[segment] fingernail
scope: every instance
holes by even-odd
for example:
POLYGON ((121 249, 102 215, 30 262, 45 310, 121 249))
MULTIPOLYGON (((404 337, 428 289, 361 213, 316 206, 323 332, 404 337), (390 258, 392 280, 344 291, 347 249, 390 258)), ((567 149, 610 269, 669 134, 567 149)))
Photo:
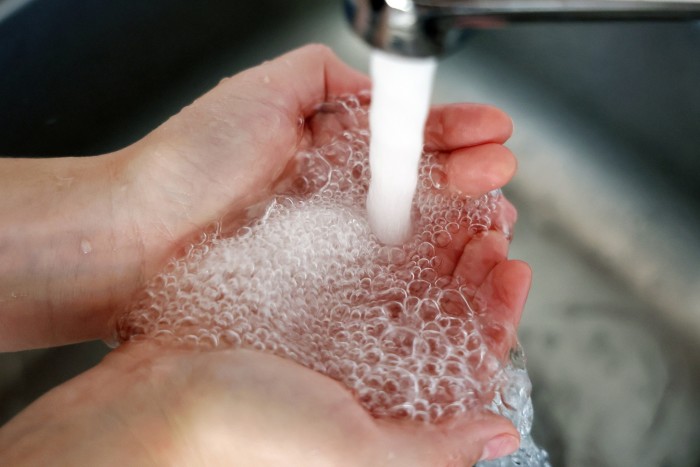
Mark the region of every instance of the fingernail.
POLYGON ((488 441, 485 445, 480 460, 493 460, 510 454, 516 451, 519 446, 519 440, 517 437, 507 434, 503 434, 495 437, 488 441))

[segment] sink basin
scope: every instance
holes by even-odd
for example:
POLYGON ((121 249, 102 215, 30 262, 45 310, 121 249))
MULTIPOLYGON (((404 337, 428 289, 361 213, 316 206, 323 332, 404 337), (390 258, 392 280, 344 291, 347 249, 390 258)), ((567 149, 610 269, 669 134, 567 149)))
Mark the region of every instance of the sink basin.
MULTIPOLYGON (((700 28, 692 24, 600 25, 526 26, 477 34, 462 50, 440 63, 434 100, 441 102, 468 100, 496 104, 513 115, 516 131, 509 145, 520 158, 520 171, 506 191, 521 212, 511 254, 532 264, 535 279, 520 331, 534 387, 535 439, 550 451, 554 466, 696 466, 700 459, 700 334, 700 182, 700 59, 700 28)), ((0 22, 0 79, 0 153, 10 155, 70 155, 106 152, 134 141, 226 76, 309 41, 328 43, 352 65, 366 70, 369 51, 344 25, 340 3, 318 0, 291 2, 258 1, 236 6, 227 0, 129 2, 110 7, 99 1, 34 0, 0 22)), ((100 342, 58 349, 0 355, 0 422, 7 419, 48 388, 94 364, 108 351, 100 342)))

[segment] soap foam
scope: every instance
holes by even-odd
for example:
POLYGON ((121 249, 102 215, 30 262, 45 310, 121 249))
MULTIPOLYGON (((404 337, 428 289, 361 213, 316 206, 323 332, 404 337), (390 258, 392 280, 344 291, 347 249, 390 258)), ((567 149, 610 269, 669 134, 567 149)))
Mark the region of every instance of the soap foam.
MULTIPOLYGON (((203 234, 182 259, 173 260, 119 319, 116 331, 120 340, 158 339, 199 348, 246 348, 271 353, 297 362, 343 383, 373 416, 385 418, 406 418, 434 423, 469 411, 492 410, 508 415, 518 423, 527 445, 532 416, 527 375, 506 356, 494 354, 490 337, 495 326, 501 335, 516 342, 515 331, 491 320, 487 308, 464 283, 440 272, 442 248, 449 248, 454 236, 467 232, 474 236, 499 227, 499 191, 471 200, 450 192, 445 185, 444 169, 436 154, 426 154, 419 165, 417 193, 412 208, 415 232, 404 246, 388 246, 379 241, 369 226, 365 204, 369 181, 368 130, 356 125, 317 150, 302 152, 296 156, 296 171, 260 214, 230 236, 218 225, 203 234)), ((324 107, 323 111, 349 115, 356 122, 366 121, 367 110, 355 96, 324 107)), ((527 455, 541 460, 547 457, 534 447, 527 455)))

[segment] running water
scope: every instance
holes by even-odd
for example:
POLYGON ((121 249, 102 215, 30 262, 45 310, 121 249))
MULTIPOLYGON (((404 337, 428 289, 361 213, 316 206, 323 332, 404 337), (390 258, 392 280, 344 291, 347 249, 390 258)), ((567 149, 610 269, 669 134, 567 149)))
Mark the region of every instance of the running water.
POLYGON ((529 436, 532 413, 529 382, 513 325, 499 316, 474 284, 463 281, 451 255, 464 249, 466 242, 489 235, 508 235, 509 227, 498 191, 472 200, 451 192, 444 184, 444 167, 437 154, 425 154, 416 170, 418 185, 412 208, 413 234, 400 246, 386 246, 371 232, 365 207, 369 182, 369 161, 366 98, 348 97, 321 107, 315 118, 328 120, 345 129, 323 146, 297 154, 294 174, 278 187, 277 194, 239 228, 217 225, 206 231, 182 258, 172 260, 116 322, 118 341, 154 339, 196 348, 248 348, 292 360, 343 383, 369 413, 378 418, 409 419, 430 423, 489 410, 511 418, 521 434, 521 450, 513 456, 488 465, 546 466, 546 454, 535 446, 529 436))
POLYGON ((433 78, 438 64, 435 58, 411 58, 388 54, 375 49, 372 53, 370 68, 373 85, 372 102, 370 109, 370 158, 371 178, 367 200, 368 218, 373 231, 382 242, 395 245, 400 244, 408 238, 411 232, 411 208, 416 189, 419 162, 423 149, 424 126, 429 110, 433 78))

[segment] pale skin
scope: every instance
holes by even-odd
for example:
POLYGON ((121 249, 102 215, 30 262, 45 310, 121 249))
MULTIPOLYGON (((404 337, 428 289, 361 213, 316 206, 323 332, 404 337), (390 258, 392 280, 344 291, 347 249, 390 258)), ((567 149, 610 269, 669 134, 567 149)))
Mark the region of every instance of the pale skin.
MULTIPOLYGON (((348 67, 323 46, 308 46, 227 79, 143 139, 120 151, 90 158, 0 159, 0 352, 110 338, 113 318, 154 273, 202 228, 221 217, 236 218, 249 206, 267 197, 297 151, 322 144, 342 124, 327 114, 317 114, 318 105, 336 96, 370 89, 369 78, 348 67)), ((192 352, 149 343, 125 344, 94 368, 49 392, 0 429, 0 465, 153 465, 326 466, 383 465, 418 466, 471 465, 480 459, 500 457, 518 448, 518 433, 505 418, 476 412, 436 426, 372 418, 339 383, 287 360, 245 350, 192 352)), ((432 109, 426 128, 426 146, 445 155, 450 186, 467 195, 479 195, 506 184, 517 169, 514 156, 503 145, 512 133, 511 121, 502 111, 484 105, 456 104, 432 109)), ((531 283, 528 265, 507 259, 508 235, 515 220, 515 210, 504 200, 500 222, 484 236, 461 235, 443 254, 442 272, 471 284, 502 326, 516 328, 531 283)), ((492 341, 498 352, 508 350, 510 336, 492 341)))

